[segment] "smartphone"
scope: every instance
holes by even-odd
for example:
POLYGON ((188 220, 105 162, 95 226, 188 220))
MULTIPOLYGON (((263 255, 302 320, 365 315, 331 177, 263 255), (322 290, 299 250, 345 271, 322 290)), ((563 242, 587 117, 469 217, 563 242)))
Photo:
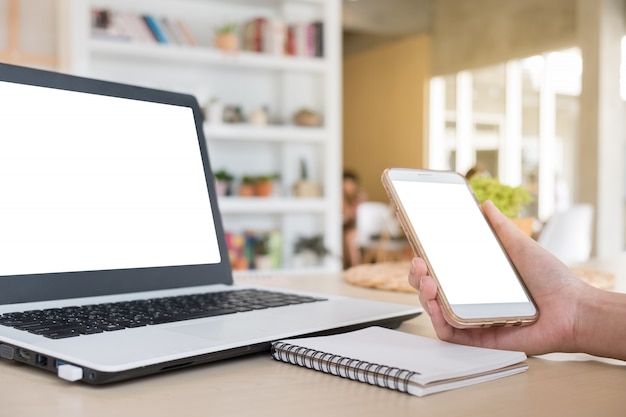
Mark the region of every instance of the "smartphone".
POLYGON ((487 219, 483 214, 478 201, 466 179, 457 172, 398 168, 387 168, 382 175, 382 182, 414 252, 426 262, 429 274, 438 284, 438 298, 447 322, 457 328, 528 325, 537 320, 539 312, 530 294, 487 219))

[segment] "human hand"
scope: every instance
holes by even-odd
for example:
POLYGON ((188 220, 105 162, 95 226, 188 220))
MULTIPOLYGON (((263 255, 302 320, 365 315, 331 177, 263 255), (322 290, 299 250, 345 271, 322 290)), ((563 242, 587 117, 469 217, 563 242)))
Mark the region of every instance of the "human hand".
POLYGON ((578 311, 578 300, 588 286, 582 281, 567 267, 533 240, 525 235, 496 208, 489 200, 482 205, 482 209, 489 220, 539 308, 539 318, 533 325, 518 327, 462 329, 454 328, 445 321, 437 295, 437 287, 435 281, 428 275, 425 262, 419 258, 413 258, 409 275, 409 283, 419 291, 419 298, 423 307, 430 317, 437 336, 442 340, 469 345, 500 349, 519 350, 531 355, 557 351, 572 351, 576 349, 574 337, 578 311))

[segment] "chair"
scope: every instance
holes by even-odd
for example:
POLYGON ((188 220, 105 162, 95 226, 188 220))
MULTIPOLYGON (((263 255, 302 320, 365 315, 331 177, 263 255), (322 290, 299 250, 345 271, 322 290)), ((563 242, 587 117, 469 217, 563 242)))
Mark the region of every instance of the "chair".
POLYGON ((541 231, 537 239, 538 243, 557 257, 566 264, 588 261, 591 253, 593 230, 593 222, 594 210, 592 205, 588 204, 575 204, 567 210, 555 213, 547 222, 541 231))
POLYGON ((363 252, 363 259, 363 263, 379 262, 402 259, 408 247, 408 243, 393 212, 389 206, 381 202, 368 202, 361 202, 357 208, 356 217, 356 241, 358 246, 363 252))

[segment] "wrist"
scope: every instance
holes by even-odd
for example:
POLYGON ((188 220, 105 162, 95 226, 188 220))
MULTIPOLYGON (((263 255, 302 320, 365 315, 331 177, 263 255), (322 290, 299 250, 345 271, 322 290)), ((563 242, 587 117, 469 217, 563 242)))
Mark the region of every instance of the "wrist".
POLYGON ((626 317, 626 294, 602 290, 594 287, 583 288, 577 302, 573 330, 572 351, 586 353, 598 356, 626 359, 626 347, 614 342, 618 340, 624 340, 626 332, 622 324, 621 318, 626 317))
POLYGON ((592 287, 584 289, 584 284, 576 300, 572 326, 572 340, 570 341, 569 348, 565 351, 574 352, 582 352, 587 353, 590 349, 589 342, 595 321, 595 316, 593 320, 589 320, 593 314, 593 306, 598 304, 598 299, 602 295, 597 293, 597 289, 592 287))

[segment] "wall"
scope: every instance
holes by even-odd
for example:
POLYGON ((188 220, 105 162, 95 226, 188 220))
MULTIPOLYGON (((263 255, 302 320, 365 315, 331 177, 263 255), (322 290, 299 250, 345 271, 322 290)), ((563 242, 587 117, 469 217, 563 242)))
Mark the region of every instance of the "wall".
POLYGON ((436 75, 448 74, 463 70, 484 66, 576 45, 577 0, 438 0, 434 3, 432 33, 433 37, 432 48, 433 53, 432 72, 436 75))
POLYGON ((423 167, 426 156, 425 142, 427 90, 430 67, 430 38, 425 35, 415 35, 345 58, 343 64, 343 166, 354 170, 360 175, 363 187, 371 200, 388 201, 380 182, 380 175, 385 168, 390 166, 423 167))

